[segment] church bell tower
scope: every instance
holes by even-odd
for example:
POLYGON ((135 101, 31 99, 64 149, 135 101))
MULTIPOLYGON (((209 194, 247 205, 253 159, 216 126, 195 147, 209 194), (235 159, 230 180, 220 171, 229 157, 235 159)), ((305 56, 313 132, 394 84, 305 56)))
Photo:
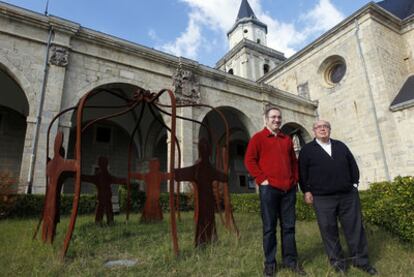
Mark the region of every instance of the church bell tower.
POLYGON ((267 46, 267 25, 262 22, 257 18, 247 0, 242 0, 235 23, 227 34, 230 50, 224 57, 217 62, 216 68, 238 76, 246 78, 255 81, 261 77, 279 64, 285 59, 284 54, 268 47, 267 46))

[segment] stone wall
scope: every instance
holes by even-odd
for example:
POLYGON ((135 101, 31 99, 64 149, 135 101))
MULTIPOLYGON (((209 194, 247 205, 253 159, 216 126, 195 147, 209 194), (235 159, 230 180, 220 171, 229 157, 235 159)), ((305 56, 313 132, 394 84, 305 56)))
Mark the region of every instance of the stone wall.
POLYGON ((412 111, 405 111, 398 114, 392 113, 389 109, 390 104, 409 74, 411 63, 406 61, 411 53, 407 53, 407 45, 412 45, 412 40, 406 41, 394 23, 389 23, 380 15, 367 13, 363 13, 356 19, 350 19, 303 50, 287 61, 272 75, 265 80, 269 84, 295 94, 300 94, 301 90, 305 89, 311 100, 318 101, 318 118, 329 120, 332 125, 332 137, 345 141, 354 154, 361 170, 361 182, 364 188, 371 182, 381 181, 401 174, 406 175, 412 172, 413 155, 411 150, 413 143, 408 133, 414 121, 407 118, 412 111), (340 82, 336 84, 327 82, 327 68, 325 64, 339 56, 346 63, 346 73, 340 82))

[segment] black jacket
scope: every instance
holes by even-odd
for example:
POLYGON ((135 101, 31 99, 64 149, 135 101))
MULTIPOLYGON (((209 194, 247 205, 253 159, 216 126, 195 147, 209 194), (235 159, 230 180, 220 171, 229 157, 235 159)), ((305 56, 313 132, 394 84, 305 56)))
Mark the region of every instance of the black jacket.
POLYGON ((310 192, 314 195, 329 195, 347 192, 351 191, 353 188, 353 184, 358 184, 359 180, 359 170, 355 160, 352 154, 346 145, 340 141, 331 139, 332 157, 314 140, 303 147, 299 155, 299 163, 300 187, 303 193, 310 192))

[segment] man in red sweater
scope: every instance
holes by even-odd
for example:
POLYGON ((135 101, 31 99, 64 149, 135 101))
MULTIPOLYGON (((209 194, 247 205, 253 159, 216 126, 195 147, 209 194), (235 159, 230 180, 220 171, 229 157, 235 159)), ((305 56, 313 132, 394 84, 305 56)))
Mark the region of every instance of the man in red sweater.
POLYGON ((279 218, 281 227, 282 259, 283 265, 300 275, 307 275, 297 262, 297 253, 295 237, 295 224, 296 218, 295 214, 296 192, 298 177, 298 170, 297 161, 291 138, 280 131, 282 116, 280 109, 275 107, 271 107, 265 110, 265 128, 253 136, 248 145, 245 156, 245 165, 251 176, 255 178, 256 183, 259 187, 263 228, 263 248, 265 257, 264 270, 264 276, 274 276, 276 272, 276 262, 275 258, 277 245, 276 234, 277 219, 279 218))

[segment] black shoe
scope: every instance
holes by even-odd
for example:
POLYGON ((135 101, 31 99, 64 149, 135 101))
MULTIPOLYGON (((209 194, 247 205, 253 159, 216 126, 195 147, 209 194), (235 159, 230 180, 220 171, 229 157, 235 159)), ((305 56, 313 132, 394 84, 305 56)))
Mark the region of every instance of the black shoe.
POLYGON ((263 272, 263 276, 266 277, 274 277, 276 274, 276 266, 273 264, 265 264, 265 266, 263 272))
POLYGON ((288 269, 298 275, 304 276, 308 275, 307 274, 302 267, 298 264, 295 264, 291 265, 285 265, 284 267, 288 269))
POLYGON ((379 274, 377 270, 375 268, 368 264, 364 265, 355 265, 353 266, 369 274, 370 275, 377 275, 379 274))
POLYGON ((347 271, 347 267, 345 263, 341 262, 337 262, 332 264, 332 268, 333 268, 335 272, 345 274, 347 271))

